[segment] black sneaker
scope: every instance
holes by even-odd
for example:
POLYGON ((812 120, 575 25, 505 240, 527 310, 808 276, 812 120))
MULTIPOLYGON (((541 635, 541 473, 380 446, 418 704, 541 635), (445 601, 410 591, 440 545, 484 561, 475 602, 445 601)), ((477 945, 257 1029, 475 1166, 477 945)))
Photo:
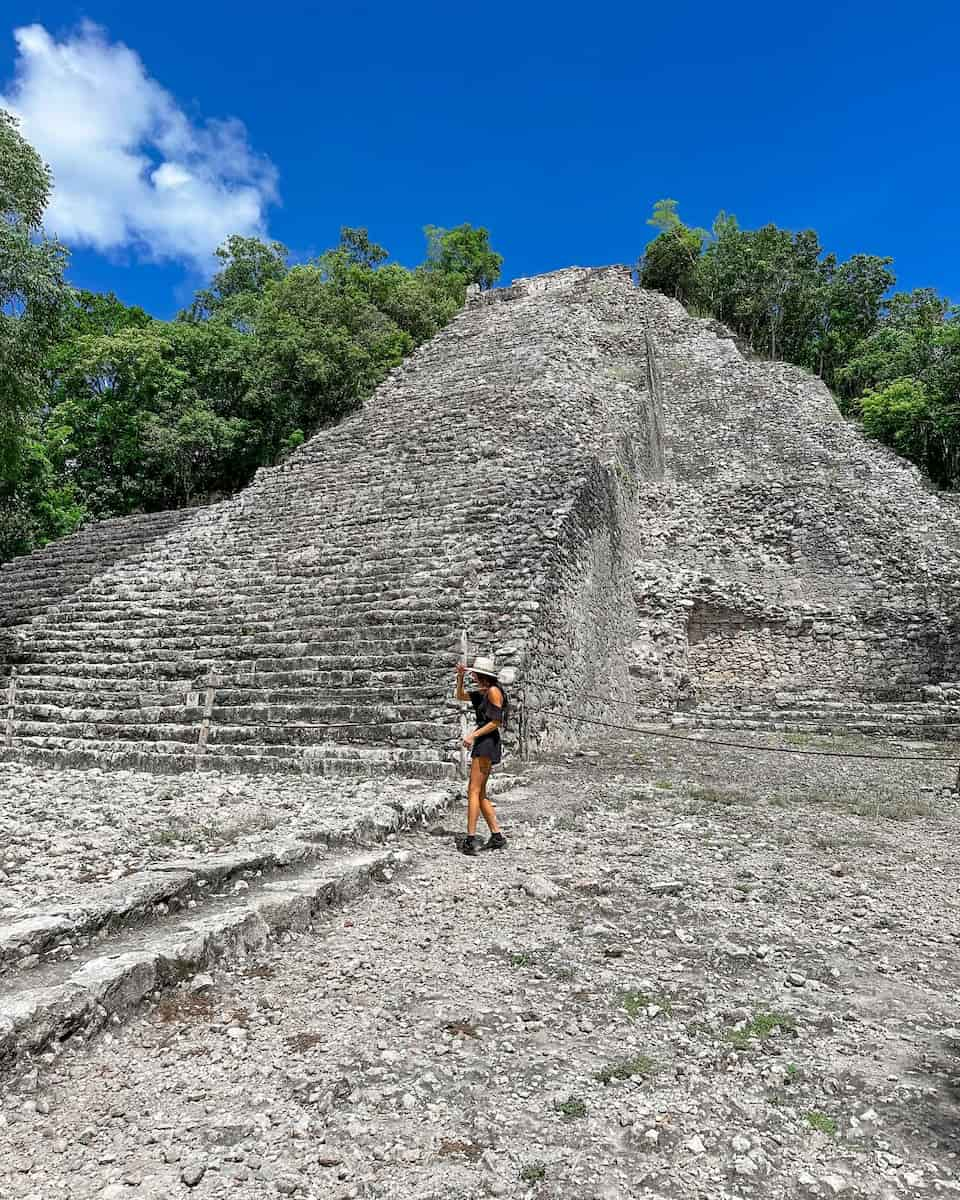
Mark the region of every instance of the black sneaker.
POLYGON ((507 848, 507 842, 505 837, 502 832, 497 832, 492 834, 487 841, 480 846, 480 849, 485 851, 492 850, 499 850, 507 848))
POLYGON ((469 856, 475 856, 479 853, 477 845, 478 839, 475 835, 467 835, 460 844, 459 848, 462 853, 469 856))

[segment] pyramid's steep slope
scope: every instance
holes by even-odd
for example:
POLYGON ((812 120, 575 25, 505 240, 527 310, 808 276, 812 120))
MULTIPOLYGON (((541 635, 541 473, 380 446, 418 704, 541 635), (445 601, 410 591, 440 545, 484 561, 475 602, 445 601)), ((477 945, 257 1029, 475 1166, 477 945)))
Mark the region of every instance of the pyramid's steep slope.
POLYGON ((132 560, 149 553, 150 546, 190 519, 193 513, 189 508, 105 520, 89 525, 77 533, 54 542, 41 549, 0 566, 0 629, 8 629, 27 622, 80 589, 115 563, 132 560))
POLYGON ((643 295, 639 300, 656 335, 665 427, 665 479, 641 486, 637 598, 641 616, 633 657, 641 702, 688 707, 721 720, 775 715, 829 725, 829 715, 875 717, 892 704, 903 726, 945 720, 943 684, 960 678, 960 520, 953 498, 935 494, 918 471, 843 420, 823 383, 790 365, 746 360, 723 328, 690 318, 680 306, 659 296, 643 295))
POLYGON ((447 771, 456 755, 457 723, 450 701, 450 671, 466 629, 473 649, 522 666, 528 731, 536 743, 578 736, 584 716, 627 724, 634 709, 720 724, 759 722, 895 721, 948 736, 960 728, 959 644, 960 518, 952 500, 932 494, 917 471, 845 424, 821 382, 792 367, 746 360, 723 328, 688 316, 676 302, 635 288, 625 268, 560 271, 475 297, 453 323, 386 380, 362 411, 312 439, 281 466, 263 470, 240 496, 211 508, 97 530, 0 573, 0 596, 16 645, 6 658, 16 676, 1 728, 5 756, 179 770, 199 762, 252 769, 447 771))
POLYGON ((260 471, 251 486, 231 501, 198 511, 131 560, 114 564, 17 629, 16 694, 6 754, 75 762, 121 762, 172 770, 191 765, 201 749, 211 765, 239 764, 247 769, 400 767, 423 772, 442 771, 455 746, 456 725, 446 699, 462 628, 477 649, 523 663, 554 687, 575 679, 608 689, 612 677, 627 694, 622 650, 630 635, 630 564, 635 556, 636 480, 657 470, 643 380, 615 368, 644 349, 629 272, 615 269, 558 272, 476 299, 449 327, 393 374, 360 413, 313 438, 281 466, 260 471))

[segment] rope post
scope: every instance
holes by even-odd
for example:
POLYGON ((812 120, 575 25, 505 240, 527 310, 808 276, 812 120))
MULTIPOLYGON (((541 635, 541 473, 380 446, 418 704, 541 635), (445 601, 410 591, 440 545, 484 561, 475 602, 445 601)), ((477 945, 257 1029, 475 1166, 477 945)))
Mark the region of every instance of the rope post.
MULTIPOLYGON (((467 749, 463 742, 463 738, 467 735, 468 729, 467 710, 465 702, 460 702, 460 717, 459 721, 460 733, 460 776, 463 780, 468 778, 468 770, 467 749)), ((462 630, 460 640, 460 661, 462 665, 466 666, 468 662, 468 644, 467 631, 462 630)))
POLYGON ((11 674, 7 692, 7 706, 4 742, 6 748, 12 746, 13 738, 17 682, 16 668, 12 668, 11 674))
POLYGON ((204 706, 202 719, 198 738, 197 751, 198 758, 206 752, 215 697, 215 689, 209 676, 205 693, 204 706))

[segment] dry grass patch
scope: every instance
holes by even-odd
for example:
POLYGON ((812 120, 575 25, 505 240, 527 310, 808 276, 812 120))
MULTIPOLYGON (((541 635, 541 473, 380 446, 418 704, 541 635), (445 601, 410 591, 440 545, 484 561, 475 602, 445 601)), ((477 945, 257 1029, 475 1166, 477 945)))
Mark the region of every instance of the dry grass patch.
POLYGON ((303 1052, 314 1048, 323 1044, 326 1039, 326 1035, 316 1032, 306 1031, 285 1037, 285 1044, 292 1050, 299 1052, 303 1052))
POLYGON ((214 997, 210 991, 197 992, 182 991, 163 998, 159 1002, 155 1011, 156 1018, 163 1023, 177 1023, 195 1021, 208 1021, 212 1019, 215 1005, 214 997))

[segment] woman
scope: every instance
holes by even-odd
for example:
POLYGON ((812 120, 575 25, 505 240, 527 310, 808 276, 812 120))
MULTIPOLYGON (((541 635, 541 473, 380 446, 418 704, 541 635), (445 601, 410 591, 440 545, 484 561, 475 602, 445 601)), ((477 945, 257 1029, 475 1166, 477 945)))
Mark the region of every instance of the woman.
POLYGON ((476 687, 468 692, 465 687, 466 665, 457 665, 456 700, 471 702, 475 711, 477 728, 463 738, 463 743, 471 752, 471 766, 468 787, 467 834, 460 848, 464 854, 474 856, 481 850, 494 850, 506 848, 506 840, 499 828, 495 812, 486 795, 486 784, 492 767, 502 760, 501 725, 505 726, 510 703, 499 683, 493 659, 477 657, 470 672, 476 687), (489 839, 478 846, 476 829, 480 813, 491 831, 489 839))

